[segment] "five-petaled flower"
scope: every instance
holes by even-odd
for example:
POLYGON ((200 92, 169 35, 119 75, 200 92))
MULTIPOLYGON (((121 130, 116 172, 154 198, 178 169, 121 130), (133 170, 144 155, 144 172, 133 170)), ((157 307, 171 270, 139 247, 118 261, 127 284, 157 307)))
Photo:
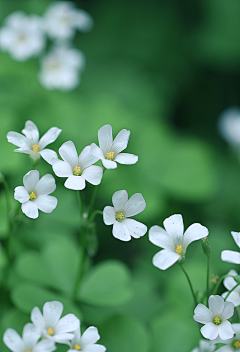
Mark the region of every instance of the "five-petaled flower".
POLYGON ((147 232, 147 226, 135 220, 128 218, 143 211, 146 207, 146 203, 143 197, 140 193, 134 194, 128 201, 128 194, 126 190, 121 190, 114 193, 112 197, 113 207, 109 206, 106 206, 103 211, 103 220, 106 225, 113 225, 112 233, 114 237, 123 241, 127 241, 131 240, 131 236, 135 238, 138 238, 142 236, 147 232))
POLYGON ((150 228, 149 233, 149 239, 153 244, 164 249, 154 255, 153 260, 153 265, 157 267, 162 270, 164 270, 168 268, 178 261, 182 261, 184 259, 186 251, 188 245, 194 241, 201 239, 208 236, 208 229, 200 224, 199 223, 195 223, 188 227, 184 234, 184 227, 183 222, 182 215, 178 214, 175 214, 164 220, 164 229, 156 225, 150 228))
POLYGON ((74 333, 74 337, 70 342, 70 349, 66 352, 74 352, 78 351, 83 352, 104 352, 106 351, 106 347, 102 345, 96 343, 100 338, 100 336, 96 327, 91 326, 87 328, 83 334, 81 336, 81 332, 80 328, 75 331, 74 333))
POLYGON ((38 209, 46 213, 50 213, 56 208, 57 204, 57 198, 48 194, 52 193, 56 188, 55 180, 52 175, 48 174, 44 175, 39 181, 39 172, 36 170, 30 170, 23 178, 23 182, 24 186, 19 186, 15 188, 14 198, 19 201, 22 205, 22 210, 25 215, 31 218, 36 219, 39 214, 38 209))
POLYGON ((112 134, 112 127, 109 125, 105 125, 99 129, 98 133, 99 147, 94 143, 91 144, 91 152, 97 159, 97 160, 101 159, 103 166, 107 169, 113 169, 117 167, 117 162, 121 164, 127 164, 125 165, 135 164, 138 160, 138 156, 132 154, 126 153, 120 153, 127 148, 128 141, 130 136, 130 131, 124 129, 120 131, 113 141, 112 134))
POLYGON ((234 312, 234 305, 230 302, 224 302, 224 300, 221 296, 215 295, 211 295, 209 298, 209 309, 204 305, 200 303, 197 306, 194 311, 194 320, 205 325, 201 328, 201 332, 204 337, 208 339, 213 340, 219 336, 223 340, 232 338, 235 332, 231 324, 227 319, 233 316, 234 312))
POLYGON ((222 343, 226 344, 215 351, 218 352, 235 352, 237 349, 239 352, 240 344, 240 324, 238 323, 234 323, 236 324, 232 324, 232 327, 235 332, 235 336, 229 339, 225 339, 225 340, 218 338, 216 340, 217 343, 222 343))
POLYGON ((23 153, 29 154, 31 158, 35 161, 40 158, 40 156, 50 164, 52 164, 52 160, 57 158, 57 154, 53 150, 45 149, 47 145, 55 141, 58 137, 62 130, 56 127, 51 128, 42 136, 39 141, 39 132, 37 127, 32 121, 29 120, 25 122, 25 126, 22 132, 25 136, 17 132, 10 131, 7 134, 8 143, 9 142, 19 147, 13 151, 23 153))
MULTIPOLYGON (((221 254, 221 258, 222 260, 227 262, 236 264, 240 264, 240 253, 235 251, 227 250, 223 250, 221 254)), ((236 232, 232 231, 231 233, 234 240, 238 247, 240 248, 240 232, 236 232)))

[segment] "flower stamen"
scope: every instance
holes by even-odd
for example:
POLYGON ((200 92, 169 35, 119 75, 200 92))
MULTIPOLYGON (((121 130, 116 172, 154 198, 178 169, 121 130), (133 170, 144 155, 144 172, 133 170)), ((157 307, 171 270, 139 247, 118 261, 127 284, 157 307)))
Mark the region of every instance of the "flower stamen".
POLYGON ((179 254, 183 251, 182 245, 178 245, 176 248, 176 253, 179 254))
POLYGON ((237 349, 238 348, 240 347, 240 341, 238 340, 234 340, 232 346, 237 349))
POLYGON ((216 316, 213 321, 214 324, 219 325, 221 323, 221 319, 217 316, 216 316))
POLYGON ((107 153, 105 158, 108 160, 113 160, 114 154, 114 152, 109 152, 107 153))
POLYGON ((74 170, 74 175, 79 176, 81 175, 81 171, 79 166, 76 166, 74 170))
POLYGON ((76 350, 80 350, 81 349, 80 345, 77 344, 76 343, 74 347, 76 350))
POLYGON ((52 335, 54 331, 53 330, 52 328, 48 328, 47 333, 50 335, 52 335))
POLYGON ((124 214, 121 212, 116 212, 115 217, 116 220, 119 221, 124 219, 124 214))
POLYGON ((30 195, 29 193, 30 199, 31 200, 33 200, 35 198, 36 200, 36 196, 34 192, 33 191, 30 195))
POLYGON ((32 147, 32 151, 36 153, 37 155, 38 153, 38 151, 39 145, 34 144, 32 147))

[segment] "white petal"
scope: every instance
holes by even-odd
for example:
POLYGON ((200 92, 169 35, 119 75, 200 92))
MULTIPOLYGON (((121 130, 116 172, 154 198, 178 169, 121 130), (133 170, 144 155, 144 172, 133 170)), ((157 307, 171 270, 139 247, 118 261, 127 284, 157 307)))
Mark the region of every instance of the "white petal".
POLYGON ((25 325, 23 329, 22 339, 26 348, 30 350, 31 349, 34 347, 41 335, 40 331, 37 328, 34 324, 30 323, 29 323, 25 325))
POLYGON ((106 351, 106 347, 102 345, 96 344, 89 344, 88 346, 84 348, 84 352, 104 352, 106 351))
POLYGON ((39 308, 38 307, 34 307, 31 312, 31 320, 34 324, 39 330, 42 330, 45 324, 45 322, 42 314, 39 308))
POLYGON ((21 134, 16 132, 10 131, 9 133, 8 131, 7 138, 8 142, 9 142, 19 147, 24 150, 25 149, 29 149, 29 147, 28 142, 26 137, 21 134))
POLYGON ((83 170, 82 175, 83 178, 90 183, 94 185, 99 185, 101 182, 103 174, 103 169, 99 166, 91 165, 83 170))
POLYGON ((59 320, 63 310, 63 305, 61 302, 57 301, 52 301, 50 302, 46 302, 43 307, 43 316, 45 320, 47 328, 48 327, 52 327, 53 329, 59 320))
POLYGON ((58 201, 56 197, 47 195, 40 195, 34 200, 33 201, 37 206, 39 210, 40 210, 46 213, 50 213, 56 208, 58 201))
POLYGON ((135 238, 139 238, 143 236, 147 231, 147 226, 143 224, 142 223, 132 219, 124 219, 123 222, 126 227, 127 227, 129 232, 131 236, 135 238))
POLYGON ((38 209, 37 205, 32 201, 28 200, 30 201, 26 201, 28 202, 22 204, 21 209, 22 207, 22 212, 27 216, 30 218, 35 219, 39 216, 38 209))
POLYGON ((55 181, 54 177, 50 174, 46 174, 38 181, 35 187, 35 192, 36 190, 37 195, 47 195, 55 191, 56 187, 55 181))
POLYGON ((66 181, 65 180, 64 186, 69 189, 76 190, 80 190, 84 189, 86 185, 85 180, 83 177, 79 176, 71 175, 71 177, 70 175, 66 181))
POLYGON ((107 152, 111 151, 110 148, 111 150, 113 140, 112 133, 112 127, 109 125, 105 125, 99 129, 98 134, 99 145, 104 155, 105 156, 107 152))
MULTIPOLYGON (((235 278, 230 277, 226 277, 223 281, 224 286, 228 289, 226 290, 231 290, 236 284, 237 282, 233 279, 235 278)), ((230 275, 234 276, 238 275, 236 271, 234 270, 230 270, 228 273, 228 275, 230 275)))
POLYGON ((73 142, 71 141, 66 141, 59 149, 59 153, 64 161, 71 165, 72 169, 74 169, 78 164, 78 156, 76 148, 73 142))
POLYGON ((212 322, 210 322, 208 323, 201 328, 201 332, 204 337, 211 340, 215 339, 218 335, 218 329, 216 325, 212 322))
POLYGON ((37 343, 35 347, 33 348, 32 352, 51 352, 55 350, 56 349, 55 344, 53 341, 46 339, 44 339, 37 343))
POLYGON ((56 152, 52 150, 48 149, 45 149, 39 152, 39 153, 45 161, 51 165, 53 164, 53 161, 58 160, 58 157, 56 152))
POLYGON ((80 165, 80 168, 83 169, 84 169, 98 161, 98 158, 92 155, 91 151, 89 150, 91 149, 90 146, 86 146, 82 151, 79 156, 78 161, 78 165, 80 165))
POLYGON ((123 150, 127 148, 128 142, 130 135, 130 131, 125 129, 122 129, 117 135, 113 142, 112 149, 111 151, 113 151, 117 154, 118 154, 123 150))
POLYGON ((136 193, 128 200, 123 209, 124 213, 125 216, 130 217, 140 213, 141 212, 145 209, 146 205, 146 203, 141 193, 136 193))
POLYGON ((92 327, 87 328, 83 334, 81 338, 81 343, 83 347, 83 348, 88 345, 91 344, 95 344, 100 338, 100 334, 99 336, 98 329, 96 327, 90 326, 92 327))
POLYGON ((164 226, 167 232, 175 238, 181 238, 183 235, 183 231, 184 229, 182 215, 178 214, 174 214, 176 215, 173 215, 164 220, 164 226))
POLYGON ((125 153, 122 153, 118 154, 114 160, 115 161, 121 164, 130 165, 135 164, 138 160, 138 156, 137 156, 133 154, 125 153))
POLYGON ((131 237, 127 228, 124 224, 119 222, 115 221, 112 232, 113 236, 118 239, 124 241, 130 241, 131 239, 131 237))
POLYGON ((240 232, 236 232, 232 231, 231 233, 235 242, 238 246, 240 249, 240 232))
POLYGON ((126 190, 122 190, 115 192, 112 197, 112 202, 116 211, 123 210, 127 202, 128 198, 128 194, 126 190))
POLYGON ((222 340, 224 340, 232 338, 235 332, 232 327, 231 323, 229 321, 225 320, 219 326, 218 324, 218 329, 219 335, 222 340))
POLYGON ((54 329, 57 335, 58 334, 73 332, 79 328, 79 319, 73 314, 67 314, 67 315, 60 319, 54 329))
POLYGON ((115 211, 114 207, 108 206, 106 206, 103 211, 103 220, 106 225, 113 225, 115 221, 115 211))
POLYGON ((62 131, 62 130, 56 127, 52 127, 42 136, 39 142, 39 146, 41 150, 47 146, 49 144, 54 142, 58 137, 62 131))
POLYGON ((162 270, 165 270, 171 266, 175 263, 180 259, 181 259, 181 256, 176 253, 172 251, 167 249, 164 249, 154 255, 153 260, 153 265, 162 270))
POLYGON ((3 339, 4 344, 12 351, 15 352, 23 352, 24 348, 24 345, 21 338, 17 332, 13 329, 9 328, 4 332, 3 339))
POLYGON ((224 345, 226 346, 223 346, 216 350, 216 352, 232 352, 233 351, 231 347, 228 345, 224 345))
POLYGON ((60 343, 68 345, 69 344, 69 340, 72 340, 74 338, 74 334, 72 333, 61 333, 57 334, 53 336, 49 337, 50 338, 57 343, 60 343))
POLYGON ((39 132, 37 127, 32 121, 28 120, 29 121, 26 121, 24 129, 23 128, 22 132, 32 144, 38 144, 39 136, 39 132))
POLYGON ((28 192, 25 187, 21 186, 19 186, 15 188, 14 193, 14 198, 21 203, 24 203, 30 199, 29 193, 28 192))
POLYGON ((193 315, 194 320, 198 322, 203 324, 207 324, 208 322, 212 321, 213 317, 213 315, 211 311, 204 305, 200 303, 196 306, 196 307, 194 311, 194 317, 193 315))
POLYGON ((108 160, 104 158, 104 159, 101 160, 103 165, 106 169, 113 169, 117 168, 117 163, 115 161, 109 160, 108 160))
MULTIPOLYGON (((240 296, 238 291, 237 293, 235 289, 227 298, 226 301, 233 303, 234 306, 236 307, 240 305, 240 296)), ((228 293, 228 291, 222 294, 223 299, 224 298, 225 298, 228 293)))
POLYGON ((149 231, 149 240, 154 244, 159 247, 166 249, 174 250, 175 246, 173 239, 164 229, 156 225, 154 226, 152 226, 149 231))
POLYGON ((23 178, 23 182, 24 186, 27 190, 29 192, 33 191, 34 190, 36 185, 39 180, 39 172, 36 170, 30 170, 23 178))
POLYGON ((209 308, 215 317, 216 316, 221 315, 224 309, 224 300, 221 296, 217 295, 211 295, 209 298, 209 308))
POLYGON ((104 159, 104 156, 102 151, 100 147, 99 147, 94 143, 93 142, 90 146, 90 150, 91 154, 97 158, 98 160, 100 159, 104 159))
POLYGON ((52 167, 55 174, 59 177, 68 177, 73 175, 72 168, 70 164, 66 162, 61 160, 56 160, 58 161, 54 161, 52 167))
POLYGON ((236 337, 237 335, 239 339, 240 333, 240 324, 239 323, 235 323, 231 325, 233 326, 232 327, 236 334, 236 337))
POLYGON ((236 264, 240 264, 240 253, 238 252, 233 251, 229 250, 225 250, 221 252, 221 258, 222 260, 227 262, 236 264))
POLYGON ((224 319, 228 319, 233 316, 234 312, 234 305, 230 302, 225 302, 224 304, 224 308, 222 314, 222 318, 224 319))
POLYGON ((209 233, 207 228, 198 223, 195 223, 188 227, 184 234, 183 239, 183 245, 185 249, 189 246, 188 245, 194 241, 201 239, 208 236, 208 232, 209 233))

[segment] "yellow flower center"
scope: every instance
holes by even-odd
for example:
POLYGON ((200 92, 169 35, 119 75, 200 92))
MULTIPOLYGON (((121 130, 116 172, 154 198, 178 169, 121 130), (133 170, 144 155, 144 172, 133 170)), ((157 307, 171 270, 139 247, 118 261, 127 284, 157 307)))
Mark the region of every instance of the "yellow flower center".
POLYGON ((32 147, 32 151, 36 153, 37 155, 38 153, 38 151, 39 145, 34 144, 32 147))
POLYGON ((76 350, 80 350, 81 349, 80 345, 77 344, 76 343, 74 347, 76 350))
POLYGON ((105 158, 108 160, 113 160, 114 154, 114 152, 109 152, 107 153, 105 158))
POLYGON ((234 340, 232 346, 236 348, 236 349, 240 347, 240 341, 238 340, 234 340))
POLYGON ((30 200, 34 200, 32 199, 36 198, 36 196, 34 192, 31 192, 33 193, 29 194, 30 198, 30 200))
POLYGON ((115 218, 117 221, 125 219, 124 218, 124 214, 121 212, 116 212, 115 217, 115 218))
POLYGON ((221 319, 217 316, 216 316, 213 321, 216 325, 219 325, 221 323, 221 319))
POLYGON ((47 331, 48 334, 51 335, 52 335, 54 331, 53 330, 52 328, 49 328, 47 331))
POLYGON ((178 245, 176 248, 176 253, 179 254, 183 251, 182 245, 178 245))
POLYGON ((29 350, 27 351, 25 352, 32 352, 29 350))
POLYGON ((79 176, 81 175, 81 171, 79 166, 76 166, 74 170, 74 175, 79 176))

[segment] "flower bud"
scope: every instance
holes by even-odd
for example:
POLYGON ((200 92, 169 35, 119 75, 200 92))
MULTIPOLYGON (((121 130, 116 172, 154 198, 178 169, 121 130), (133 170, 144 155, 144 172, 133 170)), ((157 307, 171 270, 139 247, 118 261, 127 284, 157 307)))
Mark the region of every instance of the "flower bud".
POLYGON ((201 239, 203 251, 206 256, 210 256, 210 255, 212 251, 212 250, 208 242, 208 241, 207 237, 203 237, 205 238, 201 239))

